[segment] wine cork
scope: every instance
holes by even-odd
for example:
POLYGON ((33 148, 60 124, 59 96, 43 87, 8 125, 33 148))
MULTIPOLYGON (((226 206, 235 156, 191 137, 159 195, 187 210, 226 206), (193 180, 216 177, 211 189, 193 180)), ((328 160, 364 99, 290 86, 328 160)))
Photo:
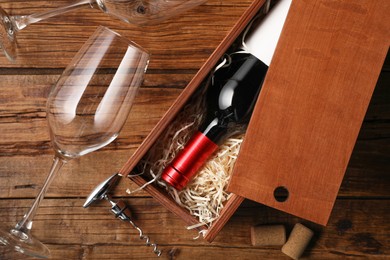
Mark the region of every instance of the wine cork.
POLYGON ((285 244, 286 240, 286 231, 284 226, 282 225, 258 225, 260 226, 255 226, 251 227, 251 241, 253 246, 281 246, 285 244))
POLYGON ((282 252, 293 259, 297 260, 301 257, 314 234, 313 231, 303 225, 299 223, 297 223, 294 227, 286 243, 282 248, 282 252))

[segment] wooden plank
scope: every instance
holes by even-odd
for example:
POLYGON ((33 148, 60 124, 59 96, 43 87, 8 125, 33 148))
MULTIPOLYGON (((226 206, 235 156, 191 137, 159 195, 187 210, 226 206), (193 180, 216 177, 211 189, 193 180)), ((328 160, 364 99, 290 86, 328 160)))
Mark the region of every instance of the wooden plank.
POLYGON ((361 129, 347 168, 346 173, 339 192, 339 196, 370 196, 370 190, 383 190, 377 195, 389 198, 390 196, 389 184, 386 184, 390 178, 380 175, 390 172, 390 103, 387 101, 390 100, 390 72, 386 70, 386 65, 384 65, 368 109, 361 129))
MULTIPOLYGON (((210 244, 203 240, 193 240, 196 232, 186 230, 181 219, 177 218, 152 199, 136 198, 127 200, 134 214, 135 222, 144 229, 145 233, 150 235, 151 239, 160 244, 165 251, 163 256, 167 257, 169 251, 175 248, 178 259, 217 259, 222 256, 228 259, 233 259, 239 255, 243 259, 278 259, 284 257, 279 247, 252 247, 250 241, 250 226, 258 224, 269 224, 280 223, 285 224, 289 233, 294 224, 303 220, 271 208, 247 201, 246 200, 217 237, 214 242, 210 244)), ((147 248, 137 236, 137 232, 126 224, 117 220, 108 211, 108 204, 101 203, 86 210, 81 208, 83 200, 77 199, 46 199, 38 213, 33 228, 33 234, 48 246, 54 252, 54 259, 60 259, 66 257, 70 259, 77 259, 82 258, 93 259, 106 257, 112 259, 137 258, 142 255, 146 258, 153 258, 152 248, 147 248)), ((362 257, 373 259, 385 259, 390 257, 390 246, 389 239, 390 227, 386 215, 390 214, 390 204, 383 200, 337 200, 328 227, 323 227, 312 223, 302 222, 315 231, 315 237, 304 256, 315 259, 340 259, 362 257)), ((2 226, 14 223, 16 218, 21 217, 32 200, 0 200, 0 219, 2 219, 2 226)))
MULTIPOLYGON (((59 75, 51 75, 49 70, 46 75, 0 75, 0 86, 2 90, 0 94, 0 188, 0 197, 30 197, 35 196, 49 170, 53 154, 50 142, 45 115, 46 97, 50 88, 59 75)), ((136 102, 132 108, 132 112, 118 138, 107 147, 95 153, 70 162, 62 169, 62 174, 50 190, 49 196, 86 196, 98 183, 117 171, 131 155, 162 116, 181 91, 182 86, 192 77, 192 73, 184 71, 178 74, 174 72, 156 73, 148 74, 144 88, 140 90, 136 102), (66 182, 70 185, 62 185, 66 182)), ((128 182, 122 185, 120 194, 125 195, 125 189, 130 186, 128 182)))
MULTIPOLYGON (((29 26, 18 33, 19 56, 16 62, 12 64, 4 57, 0 56, 0 67, 10 67, 61 68, 66 66, 81 46, 94 31, 99 24, 115 30, 144 47, 152 53, 151 69, 175 69, 179 67, 189 69, 199 69, 204 62, 231 28, 242 13, 250 4, 252 0, 233 0, 225 1, 209 0, 207 3, 186 12, 179 16, 157 24, 142 27, 126 23, 105 14, 98 10, 88 9, 76 11, 56 17, 29 26)), ((2 1, 1 6, 14 15, 22 15, 50 10, 73 2, 72 0, 48 1, 35 0, 31 1, 2 1)))
MULTIPOLYGON (((20 75, 0 75, 0 86, 2 90, 0 94, 0 175, 0 197, 30 198, 35 196, 49 169, 52 158, 52 153, 44 116, 45 100, 48 90, 58 76, 59 71, 46 70, 44 75, 32 75, 32 71, 25 71, 20 75)), ((192 73, 164 71, 153 72, 146 77, 144 90, 140 92, 141 100, 134 108, 134 120, 128 121, 117 141, 105 148, 92 154, 71 162, 62 169, 62 174, 49 191, 48 197, 57 197, 62 196, 71 197, 86 196, 97 184, 119 169, 128 159, 165 112, 181 91, 181 87, 192 77, 192 73)), ((388 101, 390 97, 390 72, 383 72, 381 76, 372 99, 358 139, 350 160, 339 195, 344 196, 390 197, 388 172, 390 171, 389 159, 390 153, 390 105, 388 101)), ((137 186, 130 182, 121 182, 116 191, 117 196, 126 196, 125 190, 130 187, 133 191, 137 186)), ((139 192, 133 196, 147 196, 146 192, 139 192)))
MULTIPOLYGON (((3 143, 8 142, 13 144, 16 142, 26 142, 34 140, 36 142, 46 142, 48 138, 47 123, 45 117, 46 99, 51 87, 55 82, 59 75, 19 75, 12 76, 0 75, 2 91, 0 95, 0 111, 1 139, 3 143)), ((166 111, 169 106, 180 93, 182 88, 185 83, 193 75, 190 73, 177 74, 173 73, 165 74, 148 74, 145 78, 145 84, 140 90, 127 122, 127 127, 124 128, 121 138, 127 138, 133 134, 137 139, 131 142, 139 142, 139 138, 146 135, 166 111), (152 88, 149 82, 154 82, 152 88), (175 84, 171 83, 175 79, 175 84)))
MULTIPOLYGON (((199 224, 198 219, 190 214, 187 209, 184 208, 177 204, 174 199, 170 197, 165 195, 165 191, 158 187, 153 185, 148 185, 143 188, 144 192, 145 191, 151 196, 159 203, 167 209, 172 212, 178 217, 183 220, 186 225, 190 226, 194 225, 199 224)), ((146 180, 140 176, 136 176, 130 179, 140 187, 144 186, 146 184, 146 180)), ((199 231, 207 229, 204 225, 196 228, 199 231)))
MULTIPOLYGON (((52 156, 45 120, 45 99, 49 90, 71 58, 99 24, 110 27, 146 47, 152 52, 152 61, 145 79, 141 97, 119 138, 110 146, 71 162, 64 167, 60 176, 55 180, 34 221, 33 234, 50 247, 54 259, 127 259, 154 258, 151 248, 145 247, 131 227, 114 219, 105 201, 86 210, 81 208, 85 198, 98 183, 119 169, 129 158, 189 82, 198 69, 218 45, 252 1, 232 0, 225 1, 209 0, 206 4, 175 18, 160 24, 143 28, 123 23, 96 10, 86 10, 71 13, 32 25, 19 33, 20 58, 12 65, 4 57, 0 58, 0 225, 13 225, 26 212, 48 172, 52 156)), ((390 259, 389 246, 389 184, 390 129, 389 76, 376 89, 339 194, 342 199, 337 201, 327 228, 304 222, 316 231, 316 236, 304 257, 318 259, 354 259, 358 257, 373 259, 390 259)), ((246 200, 211 245, 203 240, 192 240, 198 232, 186 230, 184 222, 173 215, 145 192, 141 192, 127 196, 125 190, 138 188, 136 184, 123 179, 113 195, 125 198, 134 213, 135 220, 153 240, 159 242, 163 251, 163 258, 174 259, 287 259, 277 247, 255 248, 250 245, 249 226, 256 224, 285 223, 290 231, 294 223, 303 220, 261 205, 246 200)), ((47 10, 70 3, 75 0, 41 1, 3 0, 1 6, 13 14, 24 14, 47 10)), ((4 255, 0 246, 0 259, 32 259, 20 255, 14 256, 4 255)), ((389 58, 383 68, 389 73, 389 58)))
MULTIPOLYGON (((215 50, 190 82, 185 89, 169 109, 162 119, 158 122, 154 128, 134 154, 123 166, 118 172, 123 176, 128 176, 144 156, 152 147, 154 143, 158 140, 165 130, 189 101, 191 97, 199 88, 216 65, 218 61, 236 40, 243 31, 246 26, 259 11, 265 1, 263 0, 259 0, 252 3, 242 15, 228 34, 215 50)), ((185 223, 192 223, 194 219, 192 216, 183 211, 183 209, 176 204, 165 191, 160 191, 157 189, 149 188, 153 192, 150 194, 179 217, 180 215, 185 223)), ((227 220, 236 209, 243 199, 235 196, 231 203, 227 203, 231 208, 226 207, 220 216, 221 220, 216 222, 208 228, 209 236, 208 234, 207 240, 211 242, 222 228, 227 220)), ((145 183, 145 179, 144 181, 136 181, 139 183, 145 183)))
POLYGON ((293 2, 274 56, 245 138, 228 190, 242 196, 321 224, 326 224, 334 203, 373 91, 389 47, 390 31, 390 1, 360 1, 356 3, 346 0, 331 1, 318 0, 314 1, 297 1, 293 2), (284 187, 289 193, 288 200, 280 202, 274 196, 274 192, 279 187, 284 187))
POLYGON ((214 240, 221 231, 226 224, 244 200, 245 198, 242 197, 235 194, 232 194, 232 195, 226 203, 220 214, 220 217, 212 224, 212 228, 210 228, 204 237, 205 240, 210 242, 214 241, 214 240))
POLYGON ((216 65, 218 61, 233 43, 244 29, 245 27, 256 14, 259 10, 265 1, 264 0, 260 0, 252 3, 249 8, 245 11, 228 34, 225 37, 196 74, 189 83, 181 94, 175 101, 161 120, 156 125, 152 132, 147 136, 143 144, 120 170, 121 174, 125 175, 129 174, 168 126, 174 119, 198 88, 202 82, 206 79, 210 72, 216 65))

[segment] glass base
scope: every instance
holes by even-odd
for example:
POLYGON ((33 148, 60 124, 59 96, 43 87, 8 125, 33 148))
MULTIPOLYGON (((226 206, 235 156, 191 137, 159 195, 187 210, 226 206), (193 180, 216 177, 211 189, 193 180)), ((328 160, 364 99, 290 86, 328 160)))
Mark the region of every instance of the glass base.
POLYGON ((3 51, 5 55, 10 61, 14 61, 16 59, 17 55, 16 37, 14 28, 10 18, 8 14, 0 7, 0 46, 3 51))
POLYGON ((0 248, 6 247, 6 252, 16 251, 23 254, 34 257, 43 258, 50 258, 50 252, 48 248, 43 244, 39 241, 30 235, 18 230, 12 229, 8 232, 0 229, 0 248))

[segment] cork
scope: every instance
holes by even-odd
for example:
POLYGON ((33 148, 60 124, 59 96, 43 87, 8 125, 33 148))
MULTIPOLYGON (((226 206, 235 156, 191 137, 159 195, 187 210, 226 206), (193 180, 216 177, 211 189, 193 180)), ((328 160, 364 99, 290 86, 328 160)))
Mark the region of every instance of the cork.
POLYGON ((286 243, 282 248, 282 252, 293 259, 297 260, 301 257, 314 234, 313 231, 303 225, 299 223, 297 223, 294 227, 286 243))
POLYGON ((282 225, 260 225, 258 226, 252 226, 251 229, 251 241, 253 246, 281 246, 285 244, 286 240, 286 231, 284 226, 282 225))

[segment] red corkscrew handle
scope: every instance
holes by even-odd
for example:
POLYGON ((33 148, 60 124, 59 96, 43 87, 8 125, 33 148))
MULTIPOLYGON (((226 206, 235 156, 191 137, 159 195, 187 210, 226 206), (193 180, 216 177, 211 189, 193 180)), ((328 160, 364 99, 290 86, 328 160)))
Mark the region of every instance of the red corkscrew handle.
POLYGON ((198 131, 194 134, 185 147, 176 157, 164 170, 161 177, 165 182, 172 186, 179 191, 183 189, 191 179, 192 179, 199 169, 211 155, 219 146, 202 133, 198 131))

